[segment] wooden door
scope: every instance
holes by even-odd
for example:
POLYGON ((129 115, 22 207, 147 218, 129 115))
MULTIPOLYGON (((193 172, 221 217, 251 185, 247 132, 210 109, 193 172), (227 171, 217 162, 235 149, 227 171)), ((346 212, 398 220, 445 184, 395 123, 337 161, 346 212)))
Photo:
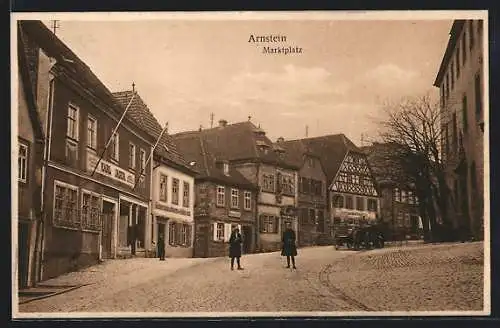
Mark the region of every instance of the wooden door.
POLYGON ((208 251, 210 238, 211 237, 209 227, 207 224, 195 224, 195 229, 194 252, 194 256, 197 257, 205 258, 209 256, 209 249, 208 251))
POLYGON ((27 286, 28 275, 29 255, 29 225, 25 223, 19 223, 18 228, 18 278, 19 290, 27 286))
POLYGON ((242 227, 243 247, 243 253, 247 254, 251 253, 252 249, 251 250, 252 240, 252 228, 249 226, 244 226, 242 227))
POLYGON ((102 226, 102 235, 101 239, 102 255, 103 258, 112 258, 112 253, 113 227, 115 212, 115 208, 114 204, 109 202, 103 201, 102 226))

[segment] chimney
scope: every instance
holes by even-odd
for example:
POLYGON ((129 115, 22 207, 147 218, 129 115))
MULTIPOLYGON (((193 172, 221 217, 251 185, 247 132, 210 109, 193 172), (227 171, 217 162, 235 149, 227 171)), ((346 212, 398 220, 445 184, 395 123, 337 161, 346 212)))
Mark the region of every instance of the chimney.
POLYGON ((283 137, 279 137, 277 140, 277 143, 281 143, 284 142, 284 138, 283 137))
POLYGON ((221 119, 219 121, 219 127, 225 127, 227 124, 227 120, 221 119))

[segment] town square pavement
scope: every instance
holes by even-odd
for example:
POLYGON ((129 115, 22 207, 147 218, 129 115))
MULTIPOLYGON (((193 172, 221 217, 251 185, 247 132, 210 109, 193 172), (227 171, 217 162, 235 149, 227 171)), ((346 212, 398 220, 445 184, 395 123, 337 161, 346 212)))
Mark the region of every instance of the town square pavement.
POLYGON ((51 297, 19 304, 19 312, 127 312, 258 312, 387 311, 483 311, 483 243, 476 242, 432 245, 422 245, 399 246, 367 251, 335 250, 332 246, 301 248, 297 260, 297 270, 286 269, 285 259, 278 252, 247 255, 242 256, 243 271, 230 271, 229 258, 193 259, 168 259, 164 261, 147 258, 111 260, 78 272, 72 272, 44 283, 55 285, 85 285, 77 289, 51 297))

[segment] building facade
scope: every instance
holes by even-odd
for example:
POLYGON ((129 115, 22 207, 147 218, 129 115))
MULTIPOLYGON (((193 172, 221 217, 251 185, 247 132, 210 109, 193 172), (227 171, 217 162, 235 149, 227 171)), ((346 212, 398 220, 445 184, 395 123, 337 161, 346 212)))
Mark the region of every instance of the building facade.
POLYGON ((256 239, 255 241, 256 227, 255 215, 256 209, 256 187, 243 177, 228 161, 216 156, 217 150, 212 148, 204 131, 200 131, 193 133, 185 133, 175 136, 175 140, 179 148, 184 150, 183 155, 195 166, 198 173, 195 182, 195 228, 194 257, 219 257, 228 255, 228 243, 231 232, 234 227, 238 227, 242 235, 243 242, 242 251, 247 254, 255 251, 256 239))
POLYGON ((275 145, 283 148, 285 157, 288 162, 293 163, 300 167, 298 174, 297 194, 298 214, 298 244, 301 246, 307 246, 328 243, 328 224, 326 181, 326 176, 320 158, 309 150, 301 140, 296 140, 286 141, 282 138, 279 138, 275 145))
POLYGON ((168 257, 193 257, 194 219, 194 209, 195 183, 193 173, 186 170, 177 169, 159 158, 157 159, 153 175, 153 188, 152 211, 153 216, 152 227, 152 239, 154 243, 150 249, 154 250, 154 244, 158 245, 159 236, 164 236, 165 246, 165 255, 168 257))
MULTIPOLYGON (((139 126, 158 142, 149 163, 153 172, 150 206, 151 211, 150 230, 150 236, 145 247, 148 254, 154 255, 158 253, 157 245, 161 235, 165 243, 165 256, 170 257, 192 257, 193 253, 194 218, 194 178, 197 173, 178 150, 173 138, 168 133, 168 127, 161 126, 136 90, 112 93, 123 107, 130 103, 129 114, 139 126)), ((136 147, 132 143, 129 147, 136 147)))
POLYGON ((328 189, 329 232, 332 238, 334 234, 335 226, 342 221, 357 220, 370 220, 374 221, 378 218, 380 197, 376 182, 365 154, 356 146, 343 134, 337 134, 311 138, 302 139, 302 142, 315 154, 319 156, 326 174, 328 189))
POLYGON ((123 255, 144 253, 150 234, 148 220, 151 168, 146 166, 146 159, 155 140, 139 129, 127 114, 114 135, 114 130, 125 109, 117 103, 111 93, 79 58, 40 21, 23 21, 21 25, 29 44, 29 62, 32 67, 40 67, 42 60, 53 63, 49 69, 38 74, 38 79, 48 79, 48 88, 40 97, 46 101, 38 108, 47 132, 46 165, 43 178, 43 209, 42 252, 40 280, 44 280, 81 267, 97 263, 102 258, 111 258, 123 255), (135 144, 132 155, 130 145, 135 144))
POLYGON ((367 155, 367 159, 377 184, 380 195, 380 219, 385 225, 384 235, 387 240, 406 238, 419 239, 423 237, 423 228, 419 213, 418 198, 410 178, 405 176, 399 165, 391 157, 391 153, 395 151, 396 145, 375 142, 370 146, 361 147, 361 150, 367 155))
POLYGON ((441 154, 445 166, 447 183, 451 193, 449 205, 450 211, 449 215, 453 220, 454 228, 464 230, 470 235, 478 239, 483 239, 484 197, 484 155, 483 138, 485 119, 485 107, 484 103, 486 86, 484 79, 485 67, 483 46, 486 38, 482 20, 455 20, 450 31, 450 37, 434 85, 440 89, 441 121, 442 138, 441 143, 441 154))
POLYGON ((19 288, 32 287, 37 281, 37 272, 39 268, 39 250, 40 242, 39 235, 41 212, 41 196, 44 136, 40 118, 37 109, 38 105, 36 97, 38 88, 38 82, 31 78, 37 75, 31 73, 28 64, 25 42, 20 25, 18 25, 17 48, 18 67, 17 71, 18 77, 18 134, 16 142, 18 151, 17 188, 17 198, 18 202, 17 219, 18 242, 17 247, 17 271, 19 288))
MULTIPOLYGON (((202 130, 203 142, 204 152, 212 156, 214 161, 225 161, 231 168, 236 170, 252 185, 257 186, 258 190, 255 196, 256 218, 253 240, 255 240, 256 249, 262 251, 271 251, 278 250, 281 246, 281 235, 286 223, 290 222, 296 231, 298 227, 296 206, 297 202, 296 188, 298 181, 297 167, 285 161, 279 148, 274 147, 272 142, 267 138, 265 132, 250 121, 231 124, 224 120, 220 120, 218 127, 202 130)), ((188 132, 183 135, 189 134, 195 132, 188 132)))

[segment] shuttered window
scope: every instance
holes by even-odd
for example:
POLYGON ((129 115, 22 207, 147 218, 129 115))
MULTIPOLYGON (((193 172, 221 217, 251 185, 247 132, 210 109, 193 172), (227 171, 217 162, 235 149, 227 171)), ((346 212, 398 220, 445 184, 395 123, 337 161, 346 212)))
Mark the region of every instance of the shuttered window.
POLYGON ((265 233, 278 233, 279 228, 279 217, 271 215, 263 214, 260 217, 260 232, 265 233))

